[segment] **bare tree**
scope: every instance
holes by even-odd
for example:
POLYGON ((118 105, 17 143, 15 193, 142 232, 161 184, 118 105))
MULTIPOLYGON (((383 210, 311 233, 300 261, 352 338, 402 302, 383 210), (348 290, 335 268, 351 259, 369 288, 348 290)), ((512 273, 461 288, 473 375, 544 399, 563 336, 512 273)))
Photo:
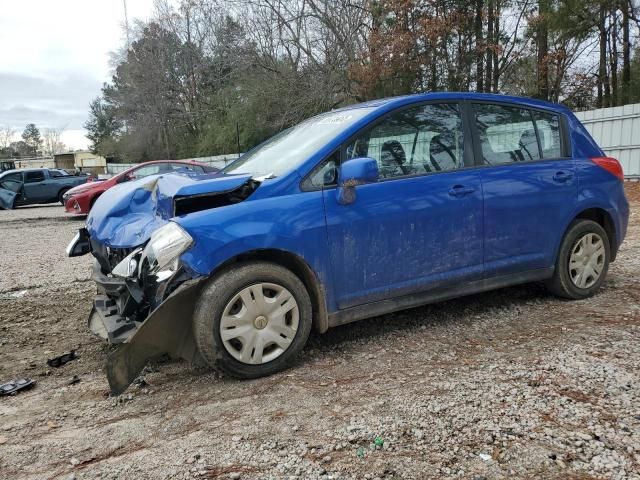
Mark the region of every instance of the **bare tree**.
POLYGON ((16 130, 11 127, 12 126, 7 126, 9 125, 0 127, 0 148, 4 149, 9 147, 13 141, 16 133, 16 130))
POLYGON ((61 141, 61 137, 67 126, 52 128, 48 128, 44 129, 43 136, 43 148, 45 154, 51 156, 64 150, 65 146, 61 141))

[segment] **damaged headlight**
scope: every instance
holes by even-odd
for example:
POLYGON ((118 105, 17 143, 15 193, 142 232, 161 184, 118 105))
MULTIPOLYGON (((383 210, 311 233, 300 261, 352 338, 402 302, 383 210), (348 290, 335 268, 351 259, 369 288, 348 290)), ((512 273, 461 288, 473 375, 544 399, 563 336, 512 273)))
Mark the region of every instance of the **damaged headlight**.
POLYGON ((193 240, 190 235, 175 222, 170 222, 157 230, 153 233, 142 254, 141 261, 146 259, 148 263, 149 273, 156 273, 169 267, 170 270, 175 270, 174 265, 180 255, 185 251, 193 244, 193 240))

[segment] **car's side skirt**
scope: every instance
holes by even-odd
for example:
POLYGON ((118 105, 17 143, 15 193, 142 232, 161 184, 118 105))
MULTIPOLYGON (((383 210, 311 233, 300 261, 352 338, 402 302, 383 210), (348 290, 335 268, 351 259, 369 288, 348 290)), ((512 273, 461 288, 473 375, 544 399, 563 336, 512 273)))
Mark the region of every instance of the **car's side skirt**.
POLYGON ((329 326, 333 327, 359 320, 386 314, 400 310, 411 308, 473 294, 519 284, 548 279, 553 276, 554 266, 546 268, 532 270, 464 283, 458 286, 431 290, 352 307, 329 314, 329 326))

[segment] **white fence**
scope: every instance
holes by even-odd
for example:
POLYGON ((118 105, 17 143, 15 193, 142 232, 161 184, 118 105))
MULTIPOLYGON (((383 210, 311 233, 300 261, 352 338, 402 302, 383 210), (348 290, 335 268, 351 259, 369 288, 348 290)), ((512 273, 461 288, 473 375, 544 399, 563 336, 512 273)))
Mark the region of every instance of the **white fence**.
POLYGON ((604 151, 621 162, 626 177, 640 177, 640 104, 632 104, 619 107, 613 107, 581 112, 577 112, 576 115, 604 151))
MULTIPOLYGON (((186 159, 182 160, 188 160, 197 161, 197 162, 210 165, 220 169, 227 165, 238 158, 239 154, 228 154, 224 155, 186 159)), ((122 172, 138 164, 110 163, 107 166, 107 174, 114 175, 122 172)))

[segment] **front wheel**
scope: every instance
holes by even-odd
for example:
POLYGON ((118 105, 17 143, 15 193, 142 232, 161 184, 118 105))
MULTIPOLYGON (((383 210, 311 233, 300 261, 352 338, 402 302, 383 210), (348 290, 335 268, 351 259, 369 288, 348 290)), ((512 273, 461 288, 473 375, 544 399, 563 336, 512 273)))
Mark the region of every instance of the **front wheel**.
POLYGON ((604 281, 607 273, 610 260, 610 243, 606 231, 595 221, 579 219, 574 221, 569 227, 562 242, 555 267, 554 275, 547 284, 552 293, 568 299, 582 299, 592 296, 600 287, 604 281))
POLYGON ((241 378, 255 378, 269 375, 289 367, 303 348, 308 338, 312 323, 312 309, 309 296, 301 280, 290 271, 278 265, 265 262, 256 262, 237 265, 214 278, 204 288, 196 305, 193 322, 195 340, 201 354, 209 366, 216 367, 233 376, 241 378))
POLYGON ((60 191, 58 195, 58 200, 64 207, 65 202, 64 201, 64 196, 69 189, 70 188, 68 188, 60 191))

